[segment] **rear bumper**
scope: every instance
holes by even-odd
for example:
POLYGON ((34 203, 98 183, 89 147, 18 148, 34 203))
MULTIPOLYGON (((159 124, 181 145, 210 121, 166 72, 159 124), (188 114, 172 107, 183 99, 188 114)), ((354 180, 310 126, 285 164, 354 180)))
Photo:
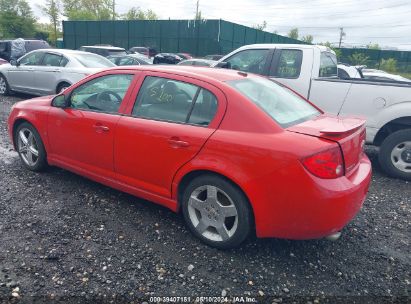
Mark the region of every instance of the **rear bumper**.
POLYGON ((265 191, 267 199, 253 205, 256 222, 257 237, 274 237, 292 239, 313 239, 325 237, 342 230, 360 210, 368 192, 372 172, 370 160, 364 153, 357 168, 347 176, 336 179, 327 180, 318 178, 310 174, 301 166, 300 170, 304 172, 295 176, 283 187, 277 189, 271 185, 271 192, 265 191))

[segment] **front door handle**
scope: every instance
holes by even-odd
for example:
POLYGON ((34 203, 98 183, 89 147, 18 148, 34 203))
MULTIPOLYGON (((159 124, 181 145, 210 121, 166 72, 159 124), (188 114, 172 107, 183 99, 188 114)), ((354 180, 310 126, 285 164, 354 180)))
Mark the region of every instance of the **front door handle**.
POLYGON ((102 123, 95 123, 97 124, 93 125, 93 127, 96 131, 96 132, 100 133, 103 132, 107 132, 111 129, 110 128, 106 126, 101 124, 102 123))
POLYGON ((168 141, 169 145, 173 148, 185 148, 190 146, 190 144, 188 142, 184 141, 177 137, 171 137, 168 141))

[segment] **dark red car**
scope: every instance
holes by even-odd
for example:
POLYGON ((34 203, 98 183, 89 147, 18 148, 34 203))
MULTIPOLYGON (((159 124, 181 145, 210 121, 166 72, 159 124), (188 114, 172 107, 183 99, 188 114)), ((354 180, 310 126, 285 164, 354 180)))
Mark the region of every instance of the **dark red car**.
POLYGON ((8 120, 10 136, 25 166, 30 170, 39 171, 49 165, 58 166, 107 185, 165 206, 176 212, 182 212, 190 230, 205 243, 220 248, 229 248, 240 244, 255 229, 257 236, 296 239, 310 239, 336 235, 359 211, 366 196, 371 176, 371 165, 363 150, 365 135, 364 120, 355 118, 337 118, 326 115, 317 108, 288 89, 260 76, 222 69, 164 66, 141 66, 110 69, 90 76, 56 96, 43 97, 17 103, 13 108, 8 120))

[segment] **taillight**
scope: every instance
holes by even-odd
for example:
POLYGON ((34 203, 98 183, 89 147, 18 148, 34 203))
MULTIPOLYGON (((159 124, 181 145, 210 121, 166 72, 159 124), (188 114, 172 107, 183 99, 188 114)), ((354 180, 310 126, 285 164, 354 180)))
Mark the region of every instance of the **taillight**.
POLYGON ((303 165, 309 172, 318 177, 325 179, 332 179, 340 177, 344 175, 344 167, 343 158, 339 146, 331 149, 317 153, 302 160, 303 165))

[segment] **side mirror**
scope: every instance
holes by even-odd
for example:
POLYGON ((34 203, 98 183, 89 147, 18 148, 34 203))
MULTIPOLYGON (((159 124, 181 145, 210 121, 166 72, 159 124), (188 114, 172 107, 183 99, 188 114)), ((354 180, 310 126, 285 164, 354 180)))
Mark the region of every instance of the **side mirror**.
POLYGON ((11 59, 10 62, 11 65, 14 66, 19 66, 19 64, 17 60, 13 59, 11 59))
POLYGON ((67 108, 69 105, 69 98, 62 94, 55 96, 52 101, 52 106, 59 108, 67 108))
POLYGON ((219 68, 223 68, 230 69, 231 67, 231 63, 229 62, 218 62, 215 67, 219 68))

